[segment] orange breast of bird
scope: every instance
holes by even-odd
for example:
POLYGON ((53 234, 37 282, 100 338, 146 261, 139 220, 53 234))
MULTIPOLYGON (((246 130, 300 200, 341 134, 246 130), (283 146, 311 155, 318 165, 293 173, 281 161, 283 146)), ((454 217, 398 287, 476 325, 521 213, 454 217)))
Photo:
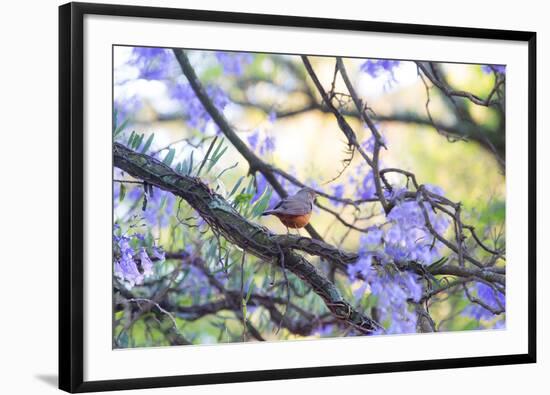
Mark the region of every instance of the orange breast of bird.
POLYGON ((302 215, 275 214, 286 227, 296 229, 305 227, 309 222, 311 215, 311 211, 310 213, 302 215))

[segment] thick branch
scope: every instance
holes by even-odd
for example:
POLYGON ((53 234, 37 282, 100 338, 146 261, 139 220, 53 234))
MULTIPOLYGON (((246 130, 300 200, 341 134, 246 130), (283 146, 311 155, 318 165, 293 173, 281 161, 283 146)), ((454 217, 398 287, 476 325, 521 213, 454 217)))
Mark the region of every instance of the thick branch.
POLYGON ((350 264, 355 262, 358 258, 358 254, 351 252, 346 252, 338 249, 324 242, 317 240, 290 234, 288 235, 273 235, 271 238, 283 248, 299 250, 303 251, 311 255, 319 256, 331 262, 338 264, 350 264))
MULTIPOLYGON (((342 296, 334 284, 304 258, 287 247, 281 246, 281 237, 273 234, 263 227, 250 221, 243 217, 221 196, 212 191, 198 179, 178 174, 169 167, 156 159, 133 151, 115 142, 113 149, 114 165, 132 176, 180 197, 187 201, 211 227, 215 231, 221 234, 232 243, 250 253, 267 261, 275 262, 282 266, 284 259, 284 266, 310 286, 324 301, 328 308, 335 317, 347 323, 362 333, 371 333, 381 327, 375 321, 354 309, 342 296)), ((299 242, 304 244, 304 239, 299 242)))
POLYGON ((485 269, 475 268, 461 267, 454 265, 445 265, 435 268, 425 267, 417 262, 408 261, 406 262, 396 262, 396 265, 402 270, 410 270, 420 275, 424 275, 427 271, 433 275, 449 275, 469 279, 478 279, 486 282, 498 284, 505 286, 506 279, 505 274, 499 273, 489 268, 485 269))
MULTIPOLYGON (((313 330, 324 322, 319 319, 309 319, 306 317, 299 319, 293 319, 281 313, 275 304, 279 303, 284 305, 285 301, 277 298, 274 299, 264 295, 252 294, 248 303, 249 306, 263 307, 269 312, 271 320, 275 323, 279 323, 291 333, 306 336, 310 335, 313 330)), ((186 306, 170 306, 170 309, 179 317, 191 321, 198 319, 210 314, 216 314, 225 310, 239 313, 242 307, 238 299, 229 300, 227 299, 219 300, 198 305, 186 306)))

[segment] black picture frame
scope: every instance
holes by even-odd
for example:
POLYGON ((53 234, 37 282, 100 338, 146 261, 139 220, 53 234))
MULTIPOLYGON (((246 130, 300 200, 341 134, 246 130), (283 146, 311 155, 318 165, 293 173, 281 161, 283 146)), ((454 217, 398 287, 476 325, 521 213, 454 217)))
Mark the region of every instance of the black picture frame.
POLYGON ((59 7, 59 388, 69 392, 81 392, 115 390, 286 379, 392 372, 529 363, 536 363, 536 69, 536 32, 531 32, 393 23, 227 12, 119 5, 80 3, 69 3, 59 7), (84 208, 83 179, 84 172, 83 161, 84 146, 83 125, 83 54, 84 48, 83 19, 87 14, 180 20, 313 28, 483 39, 520 41, 528 43, 528 216, 529 241, 528 246, 528 352, 523 354, 368 364, 225 373, 154 377, 100 381, 84 381, 83 372, 83 288, 84 284, 83 261, 84 208))

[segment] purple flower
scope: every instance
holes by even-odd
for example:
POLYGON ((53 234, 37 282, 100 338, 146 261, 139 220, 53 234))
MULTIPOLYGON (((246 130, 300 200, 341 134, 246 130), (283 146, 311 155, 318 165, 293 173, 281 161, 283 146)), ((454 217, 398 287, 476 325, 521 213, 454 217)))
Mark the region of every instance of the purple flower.
POLYGON ((444 192, 442 188, 438 186, 429 184, 424 184, 425 189, 430 192, 436 195, 443 196, 444 196, 444 192))
POLYGON ((421 299, 422 295, 422 288, 419 282, 419 277, 411 272, 401 272, 397 280, 398 284, 404 289, 409 298, 417 302, 421 299))
POLYGON ((219 51, 215 53, 217 59, 222 66, 225 73, 240 76, 244 73, 246 67, 251 63, 253 59, 253 55, 249 53, 229 52, 223 52, 219 51))
POLYGON ((392 311, 391 316, 391 322, 389 327, 386 332, 390 334, 415 333, 416 331, 417 318, 414 312, 406 310, 402 310, 398 311, 392 311))
POLYGON ((198 302, 203 299, 209 296, 211 292, 211 288, 209 285, 208 279, 203 271, 197 267, 193 266, 186 265, 184 269, 189 271, 187 276, 185 276, 184 280, 180 282, 179 286, 182 294, 187 293, 192 296, 194 302, 198 302))
POLYGON ((139 78, 150 80, 159 80, 168 78, 168 73, 171 68, 170 62, 175 61, 171 51, 161 48, 135 47, 132 51, 132 57, 129 62, 129 64, 139 68, 139 78))
POLYGON ((361 71, 365 72, 374 78, 376 78, 383 73, 390 73, 393 79, 393 74, 394 68, 398 66, 400 62, 396 60, 382 59, 367 59, 360 67, 361 71))
POLYGON ((408 189, 403 187, 392 187, 394 188, 390 191, 384 190, 384 194, 387 200, 391 201, 395 201, 399 200, 403 198, 405 193, 408 192, 408 189))
POLYGON ((343 198, 344 190, 344 186, 341 184, 339 184, 332 187, 333 191, 333 195, 338 198, 343 198))
POLYGON ((494 71, 500 74, 505 74, 506 68, 506 66, 504 65, 482 65, 481 68, 484 74, 490 74, 494 71))
POLYGON ((271 136, 267 136, 262 143, 259 148, 259 152, 262 156, 275 150, 275 137, 271 136))
POLYGON ((257 130, 251 134, 247 136, 247 140, 252 149, 252 150, 256 150, 258 145, 259 135, 259 131, 257 130))
MULTIPOLYGON (((129 287, 142 284, 145 276, 153 275, 153 264, 143 244, 145 244, 145 238, 143 234, 135 233, 130 236, 113 236, 115 252, 114 269, 114 275, 117 277, 129 287), (141 243, 141 247, 137 247, 137 251, 133 246, 140 245, 141 243), (136 259, 140 261, 140 265, 137 264, 136 259), (141 271, 139 268, 141 265, 141 271)), ((155 250, 153 247, 154 254, 159 254, 155 250)))
POLYGON ((375 226, 372 226, 367 229, 368 233, 366 234, 362 234, 361 237, 364 242, 370 245, 378 245, 382 242, 383 231, 379 228, 375 226))
POLYGON ((505 329, 506 327, 506 321, 505 319, 501 319, 501 320, 496 321, 493 326, 493 329, 505 329))
POLYGON ((368 139, 364 141, 362 145, 366 152, 370 153, 372 154, 374 150, 375 138, 375 137, 371 135, 368 139))
POLYGON ((267 181, 263 175, 263 174, 258 172, 256 175, 256 192, 253 198, 252 197, 252 202, 256 201, 256 200, 262 196, 265 190, 268 186, 268 185, 267 181))
POLYGON ((114 239, 120 253, 119 257, 115 260, 114 273, 120 280, 127 282, 130 287, 141 284, 143 281, 143 276, 139 271, 133 257, 134 252, 130 244, 130 238, 123 236, 119 237, 115 236, 114 239))
MULTIPOLYGON (((344 185, 340 184, 332 186, 332 194, 337 198, 342 199, 344 194, 344 185)), ((342 202, 334 201, 333 200, 333 204, 337 206, 341 206, 343 204, 342 202)))
MULTIPOLYGON (((211 121, 211 117, 195 94, 191 86, 187 83, 179 83, 172 87, 171 94, 172 98, 181 102, 184 106, 184 112, 187 118, 188 124, 192 127, 200 130, 204 132, 211 121)), ((229 100, 227 96, 220 88, 216 87, 208 86, 206 90, 209 97, 217 108, 222 110, 229 104, 229 100)))
POLYGON ((139 255, 142 269, 143 271, 143 275, 146 276, 153 274, 153 263, 147 253, 144 247, 142 247, 141 246, 139 255))
MULTIPOLYGON (((485 304, 494 310, 502 310, 505 306, 505 296, 488 285, 477 281, 474 286, 469 290, 471 294, 481 300, 485 304)), ((470 304, 463 312, 464 315, 468 315, 478 320, 482 319, 489 320, 493 318, 494 314, 479 304, 470 304)))
MULTIPOLYGON (((374 146, 376 141, 376 139, 374 135, 372 135, 361 144, 365 150, 367 152, 372 154, 374 150, 374 146)), ((387 146, 387 139, 382 134, 380 139, 383 144, 387 146)))
POLYGON ((334 325, 332 324, 324 324, 313 333, 321 337, 326 337, 332 335, 334 329, 334 325))
POLYGON ((391 226, 387 229, 384 237, 385 243, 385 252, 388 256, 397 261, 408 260, 413 260, 423 264, 429 264, 439 258, 442 245, 439 241, 435 241, 434 237, 427 228, 424 214, 424 210, 428 213, 428 217, 433 228, 439 233, 444 233, 450 224, 450 220, 445 216, 438 213, 434 213, 429 204, 425 202, 410 201, 396 202, 396 204, 387 217, 391 222, 391 226), (423 205, 424 209, 419 205, 423 205))
POLYGON ((409 303, 410 300, 416 301, 420 300, 422 293, 422 287, 420 283, 420 279, 415 274, 408 272, 395 272, 383 270, 378 270, 372 265, 373 261, 374 253, 370 252, 359 255, 361 256, 355 264, 348 266, 348 276, 353 280, 360 274, 365 280, 362 286, 353 293, 358 299, 369 290, 372 295, 376 297, 377 302, 376 306, 380 313, 381 322, 391 321, 386 333, 408 333, 416 331, 416 315, 411 310, 409 303))
POLYGON ((165 252, 162 248, 157 246, 153 246, 152 249, 152 256, 157 259, 161 261, 164 261, 165 259, 165 252))
POLYGON ((370 170, 363 179, 358 189, 359 196, 363 199, 370 199, 376 197, 376 189, 374 180, 374 176, 372 170, 370 170))
POLYGON ((396 205, 388 215, 387 218, 395 223, 404 230, 411 230, 420 228, 424 228, 423 227, 425 223, 423 213, 418 203, 414 201, 406 201, 400 203, 396 205))
POLYGON ((164 227, 169 225, 170 215, 174 210, 176 206, 176 197, 171 193, 156 188, 153 195, 148 195, 148 201, 146 209, 143 213, 144 218, 150 226, 157 226, 164 227))
POLYGON ((136 113, 141 109, 142 103, 140 99, 135 95, 131 96, 131 97, 123 99, 115 99, 114 104, 114 110, 116 113, 116 126, 121 125, 125 120, 134 118, 136 113))
POLYGON ((353 279, 357 278, 359 274, 364 278, 371 278, 371 276, 375 274, 372 267, 372 254, 366 254, 362 256, 361 255, 358 261, 353 264, 347 266, 347 273, 350 278, 353 279))

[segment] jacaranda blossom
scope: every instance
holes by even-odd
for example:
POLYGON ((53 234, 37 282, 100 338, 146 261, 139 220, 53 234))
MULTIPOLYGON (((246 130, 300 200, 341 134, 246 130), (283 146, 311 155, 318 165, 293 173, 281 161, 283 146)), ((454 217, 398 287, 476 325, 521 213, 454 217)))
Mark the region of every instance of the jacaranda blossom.
POLYGON ((493 72, 493 70, 498 73, 501 74, 505 74, 506 68, 506 66, 504 65, 483 65, 481 66, 483 73, 488 74, 494 73, 493 72))
POLYGON ((136 47, 132 51, 132 57, 128 63, 138 68, 139 72, 139 78, 150 80, 160 80, 168 78, 171 67, 170 63, 175 61, 175 58, 171 50, 160 48, 136 47))
POLYGON ((130 288, 143 282, 144 275, 139 272, 137 265, 133 257, 134 255, 134 251, 130 244, 130 238, 123 236, 118 237, 115 235, 114 240, 118 247, 120 255, 115 261, 114 266, 114 274, 122 281, 126 282, 130 288))
POLYGON ((367 59, 360 67, 361 71, 365 72, 375 78, 385 72, 393 75, 394 68, 398 66, 400 62, 396 60, 384 59, 367 59))
MULTIPOLYGON (((146 248, 143 245, 135 248, 131 245, 141 244, 145 244, 145 236, 140 233, 135 233, 130 236, 120 236, 114 235, 113 239, 115 247, 114 270, 114 275, 122 282, 130 288, 143 283, 145 277, 154 274, 154 264, 149 255, 146 248)), ((155 252, 155 248, 153 248, 153 255, 158 257, 159 251, 155 252)))
POLYGON ((253 59, 253 55, 249 53, 229 52, 217 51, 216 54, 217 59, 223 67, 224 73, 229 74, 240 76, 244 73, 246 67, 251 63, 253 59))
MULTIPOLYGON (((475 297, 495 311, 505 310, 505 296, 485 283, 476 282, 474 286, 470 288, 470 294, 475 297)), ((476 304, 472 303, 464 310, 463 314, 470 316, 478 320, 489 320, 496 316, 491 311, 485 308, 480 304, 476 304)))

